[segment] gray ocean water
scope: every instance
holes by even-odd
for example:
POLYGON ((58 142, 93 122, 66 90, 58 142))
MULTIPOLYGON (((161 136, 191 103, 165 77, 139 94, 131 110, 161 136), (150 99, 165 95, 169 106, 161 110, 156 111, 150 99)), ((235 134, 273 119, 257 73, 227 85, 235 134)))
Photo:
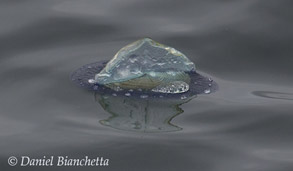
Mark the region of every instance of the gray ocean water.
POLYGON ((167 0, 99 0, 50 0, 45 1, 33 0, 0 0, 0 7, 0 164, 0 170, 123 170, 148 171, 152 170, 167 171, 293 171, 293 43, 292 0, 212 0, 208 1, 190 0, 183 1, 167 0), (142 37, 147 37, 180 50, 195 63, 198 71, 203 75, 211 77, 219 84, 219 90, 213 94, 201 95, 175 109, 161 108, 154 110, 153 116, 162 115, 163 120, 156 124, 172 131, 166 132, 147 133, 132 130, 128 127, 121 129, 129 118, 125 117, 113 121, 114 126, 106 126, 103 121, 112 116, 103 107, 112 105, 111 111, 120 104, 119 100, 100 104, 93 92, 82 89, 71 82, 69 78, 72 72, 83 65, 94 62, 111 59, 120 48, 142 37), (8 166, 7 159, 11 156, 19 157, 24 155, 36 158, 47 156, 68 156, 72 158, 95 157, 102 157, 110 159, 109 166, 105 167, 32 167, 8 166), (173 119, 167 124, 163 117, 173 119))

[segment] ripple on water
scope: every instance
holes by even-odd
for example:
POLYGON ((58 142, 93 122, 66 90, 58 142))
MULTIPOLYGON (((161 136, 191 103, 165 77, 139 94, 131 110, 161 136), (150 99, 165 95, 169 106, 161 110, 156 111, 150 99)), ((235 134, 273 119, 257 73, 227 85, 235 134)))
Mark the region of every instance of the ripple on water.
POLYGON ((293 100, 293 93, 278 92, 268 91, 253 91, 252 94, 253 94, 260 97, 275 99, 289 100, 293 100))

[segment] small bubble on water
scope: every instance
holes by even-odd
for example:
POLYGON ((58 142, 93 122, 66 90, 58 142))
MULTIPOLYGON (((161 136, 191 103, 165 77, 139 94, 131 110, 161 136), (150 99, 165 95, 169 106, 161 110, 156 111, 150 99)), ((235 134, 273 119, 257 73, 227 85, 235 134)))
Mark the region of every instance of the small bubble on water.
POLYGON ((207 79, 211 82, 213 81, 212 78, 207 79))
POLYGON ((211 85, 213 84, 208 84, 209 87, 213 86, 211 85))
POLYGON ((117 94, 115 93, 113 93, 112 96, 117 96, 117 94))
POLYGON ((125 96, 131 96, 131 94, 129 93, 125 93, 125 96))
POLYGON ((116 92, 121 91, 124 90, 120 87, 118 86, 114 88, 114 91, 118 91, 116 92))
POLYGON ((187 98, 187 96, 183 95, 181 97, 182 100, 187 98))
POLYGON ((133 92, 133 89, 130 89, 127 91, 132 92, 133 92))
POLYGON ((142 99, 147 98, 148 98, 148 95, 140 95, 140 98, 144 98, 142 99))
POLYGON ((95 81, 94 79, 90 79, 89 78, 88 83, 92 84, 96 82, 95 81))
POLYGON ((212 91, 209 89, 208 89, 204 90, 205 95, 206 94, 208 94, 212 91))

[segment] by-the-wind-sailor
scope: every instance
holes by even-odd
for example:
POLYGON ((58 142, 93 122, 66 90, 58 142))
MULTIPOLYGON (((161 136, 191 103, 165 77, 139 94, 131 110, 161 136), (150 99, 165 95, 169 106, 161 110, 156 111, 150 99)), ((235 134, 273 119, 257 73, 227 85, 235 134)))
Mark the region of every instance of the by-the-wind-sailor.
MULTIPOLYGON (((189 60, 185 55, 178 51, 173 48, 168 47, 158 43, 148 38, 146 38, 137 41, 125 47, 118 51, 114 57, 106 66, 100 73, 96 74, 95 79, 97 83, 105 85, 111 88, 116 89, 116 87, 120 87, 124 89, 139 89, 137 88, 146 89, 156 89, 157 86, 165 85, 167 86, 173 82, 185 84, 189 84, 190 80, 189 76, 185 72, 195 71, 195 67, 194 63, 189 60)), ((173 91, 169 93, 181 93, 184 91, 173 91)), ((186 91, 189 89, 183 89, 186 91)))
POLYGON ((72 80, 85 87, 98 91, 108 92, 115 91, 122 94, 126 93, 130 96, 144 93, 157 94, 179 95, 183 93, 190 93, 191 95, 203 93, 208 90, 212 92, 217 89, 217 84, 209 79, 200 75, 196 72, 194 63, 190 60, 182 53, 175 49, 156 42, 148 38, 144 38, 134 42, 124 47, 117 52, 113 59, 108 62, 99 62, 87 65, 74 72, 72 76, 72 80))

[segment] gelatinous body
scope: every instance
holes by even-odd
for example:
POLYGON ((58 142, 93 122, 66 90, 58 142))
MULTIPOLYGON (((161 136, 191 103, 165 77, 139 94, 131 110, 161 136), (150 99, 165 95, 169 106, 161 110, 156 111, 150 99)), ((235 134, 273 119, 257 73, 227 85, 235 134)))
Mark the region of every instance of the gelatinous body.
POLYGON ((112 60, 108 62, 104 69, 99 73, 95 75, 95 79, 96 83, 104 85, 114 89, 119 86, 119 87, 127 89, 139 89, 137 88, 146 89, 151 89, 156 87, 162 85, 176 81, 181 81, 185 82, 189 84, 190 79, 186 72, 195 71, 195 67, 194 63, 189 60, 185 55, 178 51, 173 48, 160 44, 148 38, 144 38, 133 43, 119 50, 112 60))
POLYGON ((181 93, 171 94, 173 93, 163 93, 150 90, 140 89, 124 89, 120 87, 116 88, 115 90, 104 85, 89 83, 88 80, 92 79, 95 75, 103 69, 107 63, 106 61, 99 62, 88 64, 80 68, 73 72, 71 76, 71 80, 80 86, 104 95, 110 95, 115 94, 112 96, 125 96, 125 93, 130 93, 130 97, 134 97, 141 98, 140 95, 148 95, 147 99, 152 98, 174 98, 179 99, 183 97, 181 96, 188 97, 193 96, 199 94, 205 94, 206 90, 210 90, 210 93, 215 92, 218 88, 217 83, 209 78, 201 75, 194 71, 187 73, 190 79, 189 90, 185 92, 181 93))
POLYGON ((75 71, 72 75, 72 80, 82 86, 103 94, 115 94, 115 96, 137 97, 146 99, 154 97, 177 97, 180 99, 184 99, 197 94, 208 94, 215 91, 218 86, 212 79, 202 76, 195 71, 195 65, 183 54, 175 49, 158 43, 148 38, 145 38, 137 41, 119 50, 112 60, 90 64, 86 65, 75 71))

